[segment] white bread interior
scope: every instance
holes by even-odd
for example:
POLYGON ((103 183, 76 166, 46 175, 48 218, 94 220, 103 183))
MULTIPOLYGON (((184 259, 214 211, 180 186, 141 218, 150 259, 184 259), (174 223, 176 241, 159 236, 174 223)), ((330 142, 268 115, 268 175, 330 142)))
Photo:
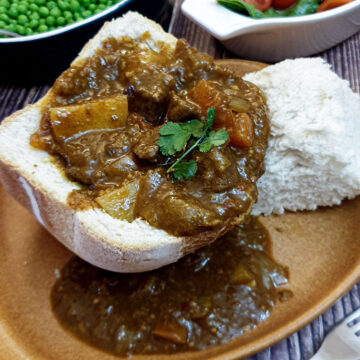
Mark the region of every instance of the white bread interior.
POLYGON ((253 207, 252 214, 282 214, 286 210, 314 210, 319 206, 339 205, 344 198, 353 198, 360 194, 360 96, 352 91, 347 81, 339 78, 321 58, 303 58, 294 60, 287 60, 254 73, 248 74, 244 77, 261 88, 267 100, 271 125, 271 132, 268 149, 265 158, 265 173, 258 181, 258 201, 253 207))

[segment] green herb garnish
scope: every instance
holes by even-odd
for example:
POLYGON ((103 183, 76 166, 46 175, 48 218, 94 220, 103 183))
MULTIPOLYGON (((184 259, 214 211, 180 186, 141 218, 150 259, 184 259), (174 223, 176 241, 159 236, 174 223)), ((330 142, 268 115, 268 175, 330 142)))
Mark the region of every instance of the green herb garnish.
POLYGON ((187 155, 197 147, 198 147, 200 152, 208 152, 214 146, 218 146, 227 142, 229 137, 227 130, 210 131, 215 118, 215 108, 209 108, 207 114, 206 122, 205 123, 199 120, 193 120, 183 123, 177 123, 169 122, 162 126, 159 131, 160 137, 158 143, 161 153, 166 156, 173 155, 177 152, 181 151, 185 148, 187 144, 191 145, 170 167, 166 172, 171 174, 174 180, 179 180, 183 178, 187 180, 193 177, 197 170, 197 166, 196 162, 192 160, 188 161, 182 161, 187 155))
POLYGON ((191 161, 184 161, 180 162, 175 166, 173 168, 171 174, 174 180, 179 180, 183 178, 187 180, 193 177, 195 174, 197 170, 197 165, 195 161, 193 160, 189 160, 191 161))

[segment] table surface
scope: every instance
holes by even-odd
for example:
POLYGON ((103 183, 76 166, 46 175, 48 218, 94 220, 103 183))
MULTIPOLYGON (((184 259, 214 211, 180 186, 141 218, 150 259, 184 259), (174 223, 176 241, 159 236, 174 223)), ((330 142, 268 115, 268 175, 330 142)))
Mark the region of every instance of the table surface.
MULTIPOLYGON (((360 281, 346 294, 333 305, 329 310, 299 331, 269 348, 247 359, 248 360, 308 360, 320 346, 326 334, 347 315, 360 307, 360 281)), ((174 6, 169 8, 168 12, 164 14, 161 21, 164 27, 169 26, 169 31, 177 37, 185 38, 190 44, 196 47, 201 51, 206 52, 216 58, 235 58, 236 56, 227 51, 221 44, 198 26, 187 19, 182 14, 180 8, 183 0, 170 1, 174 6)), ((339 45, 332 48, 327 51, 317 55, 322 57, 332 65, 334 71, 341 77, 348 80, 352 89, 360 94, 360 32, 339 45)), ((50 85, 33 86, 29 85, 17 86, 2 84, 0 79, 0 120, 28 104, 35 102, 46 93, 50 85)))

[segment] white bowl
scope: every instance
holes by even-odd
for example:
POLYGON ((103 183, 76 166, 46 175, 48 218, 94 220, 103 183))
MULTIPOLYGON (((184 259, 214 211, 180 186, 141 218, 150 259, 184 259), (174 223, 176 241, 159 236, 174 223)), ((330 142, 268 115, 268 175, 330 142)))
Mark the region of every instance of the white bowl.
POLYGON ((185 15, 200 25, 212 35, 223 43, 226 48, 243 58, 273 62, 285 59, 311 55, 327 49, 339 43, 360 30, 360 0, 356 0, 352 2, 334 9, 319 13, 304 16, 261 19, 253 19, 247 16, 239 14, 217 4, 215 0, 186 0, 181 7, 185 15))

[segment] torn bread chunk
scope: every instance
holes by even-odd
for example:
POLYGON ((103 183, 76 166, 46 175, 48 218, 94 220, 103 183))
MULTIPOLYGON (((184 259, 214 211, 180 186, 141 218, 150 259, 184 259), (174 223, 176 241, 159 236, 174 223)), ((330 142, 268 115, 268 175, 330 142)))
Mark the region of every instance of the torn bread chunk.
POLYGON ((360 194, 360 96, 351 90, 347 81, 341 79, 331 70, 329 65, 319 58, 303 58, 294 60, 287 60, 254 73, 246 75, 245 79, 252 82, 262 89, 267 100, 271 125, 271 134, 265 160, 266 171, 258 183, 258 202, 253 206, 252 214, 282 214, 286 210, 296 211, 301 210, 314 210, 320 206, 339 205, 344 198, 353 198, 360 194))

